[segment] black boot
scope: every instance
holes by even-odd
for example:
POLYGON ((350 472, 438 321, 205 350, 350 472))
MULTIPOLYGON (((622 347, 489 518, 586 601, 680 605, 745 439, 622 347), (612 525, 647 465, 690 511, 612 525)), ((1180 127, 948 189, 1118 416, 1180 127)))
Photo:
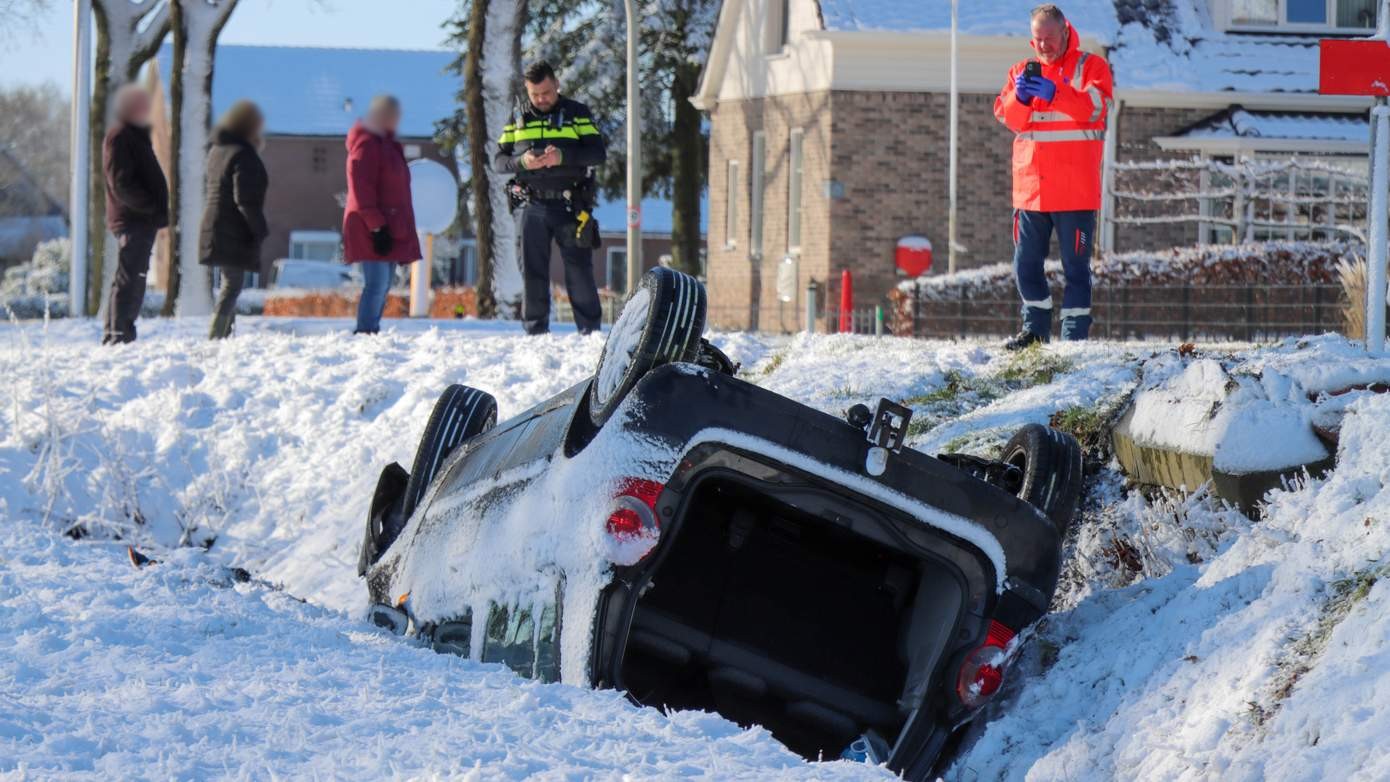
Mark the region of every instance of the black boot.
POLYGON ((1045 341, 1043 337, 1031 331, 1025 329, 1005 343, 1002 347, 1007 351, 1017 351, 1025 349, 1035 344, 1043 343, 1045 341))

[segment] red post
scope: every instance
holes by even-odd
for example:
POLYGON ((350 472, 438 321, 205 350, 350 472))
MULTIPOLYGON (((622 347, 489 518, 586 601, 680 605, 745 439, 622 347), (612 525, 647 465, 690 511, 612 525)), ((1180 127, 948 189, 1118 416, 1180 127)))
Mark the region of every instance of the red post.
POLYGON ((853 333, 853 289, 851 272, 847 269, 843 269, 841 280, 841 294, 839 320, 839 333, 853 333))

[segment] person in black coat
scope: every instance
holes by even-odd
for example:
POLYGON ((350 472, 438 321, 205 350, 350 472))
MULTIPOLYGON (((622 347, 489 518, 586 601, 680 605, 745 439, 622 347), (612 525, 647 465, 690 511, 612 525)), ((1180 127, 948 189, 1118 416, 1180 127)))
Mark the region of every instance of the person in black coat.
POLYGON ((268 233, 264 205, 268 184, 268 175, 259 154, 265 120, 258 107, 250 101, 237 101, 218 123, 208 154, 206 168, 206 200, 200 231, 200 264, 220 268, 222 281, 210 328, 210 339, 221 339, 230 336, 235 318, 237 299, 244 286, 246 272, 259 272, 261 263, 261 246, 268 233))
POLYGON ((131 84, 120 88, 115 97, 115 120, 103 140, 103 161, 107 227, 117 240, 118 258, 107 307, 103 344, 129 343, 136 340, 136 321, 143 303, 151 253, 158 230, 168 225, 169 197, 167 182, 153 150, 150 130, 151 96, 140 86, 131 84))

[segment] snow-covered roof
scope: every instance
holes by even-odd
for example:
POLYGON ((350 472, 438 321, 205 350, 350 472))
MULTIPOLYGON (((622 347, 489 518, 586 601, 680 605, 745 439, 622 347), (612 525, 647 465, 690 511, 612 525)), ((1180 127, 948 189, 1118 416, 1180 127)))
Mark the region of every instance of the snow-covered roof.
POLYGON ((1177 135, 1188 138, 1255 138, 1278 139, 1309 139, 1358 142, 1364 144, 1369 143, 1369 123, 1364 115, 1275 112, 1251 111, 1237 107, 1208 118, 1177 135))
MULTIPOLYGON (((1316 92, 1318 79, 1318 38, 1314 36, 1231 33, 1213 28, 1204 0, 1068 0, 1061 5, 1083 39, 1108 45, 1117 87, 1182 92, 1316 92)), ((950 0, 819 0, 825 30, 836 32, 937 32, 950 29, 950 0)), ((959 28, 964 35, 1018 37, 1028 36, 1027 18, 1036 0, 984 0, 959 3, 959 28)))
MULTIPOLYGON (((454 114, 460 80, 445 70, 456 55, 446 51, 223 45, 217 47, 213 89, 213 113, 217 117, 239 98, 255 101, 266 115, 268 133, 276 135, 344 136, 375 94, 389 93, 400 99, 404 110, 400 136, 426 138, 434 136, 435 122, 454 114)), ((170 46, 164 46, 157 57, 161 74, 167 82, 171 58, 170 46)))

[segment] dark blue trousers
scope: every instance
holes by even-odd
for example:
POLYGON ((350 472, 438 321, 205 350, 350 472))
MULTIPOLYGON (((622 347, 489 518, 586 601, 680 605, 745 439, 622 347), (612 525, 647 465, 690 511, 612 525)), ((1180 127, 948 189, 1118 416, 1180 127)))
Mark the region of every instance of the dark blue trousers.
POLYGON ((549 332, 550 298, 550 267, 552 242, 558 245, 563 262, 566 286, 576 326, 581 333, 597 331, 601 325, 602 310, 594 275, 591 249, 576 247, 573 237, 562 237, 561 233, 574 231, 574 216, 562 202, 536 201, 522 207, 516 212, 524 286, 522 324, 527 334, 541 334, 549 332))
POLYGON ((1015 209, 1013 232, 1015 250, 1013 258, 1017 284, 1023 303, 1022 310, 1024 329, 1047 340, 1052 331, 1053 301, 1044 270, 1052 236, 1056 234, 1060 248, 1065 281, 1062 309, 1062 340, 1085 340, 1091 325, 1091 275, 1090 264, 1097 214, 1093 211, 1041 212, 1015 209))

